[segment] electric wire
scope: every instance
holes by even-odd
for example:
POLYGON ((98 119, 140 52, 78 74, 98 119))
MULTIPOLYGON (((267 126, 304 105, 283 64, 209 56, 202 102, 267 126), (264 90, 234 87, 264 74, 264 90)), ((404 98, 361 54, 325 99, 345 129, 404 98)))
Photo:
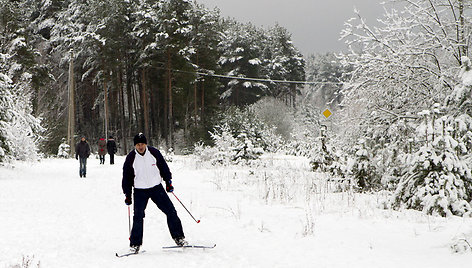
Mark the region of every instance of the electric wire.
MULTIPOLYGON (((342 84, 341 82, 319 81, 298 81, 288 80, 268 79, 260 78, 246 77, 226 75, 216 74, 215 75, 214 71, 208 70, 203 69, 203 71, 186 71, 174 69, 171 69, 171 71, 183 73, 194 74, 204 76, 231 79, 251 81, 265 82, 274 83, 300 84, 316 85, 323 84, 327 84, 338 85, 342 84)), ((161 69, 167 69, 165 67, 161 69)))

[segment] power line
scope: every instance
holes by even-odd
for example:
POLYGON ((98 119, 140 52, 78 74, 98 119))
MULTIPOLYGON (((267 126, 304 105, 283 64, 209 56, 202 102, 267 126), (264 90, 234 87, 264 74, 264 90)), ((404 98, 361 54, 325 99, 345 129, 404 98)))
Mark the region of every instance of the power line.
POLYGON ((208 72, 200 72, 202 71, 193 72, 180 70, 172 69, 172 71, 184 73, 195 74, 205 76, 222 78, 233 79, 251 81, 267 82, 274 83, 278 83, 299 84, 309 84, 313 85, 320 84, 336 84, 334 85, 340 84, 342 84, 338 82, 320 81, 296 81, 286 80, 268 79, 258 78, 246 77, 234 76, 226 75, 214 74, 213 71, 207 70, 208 72))
POLYGON ((212 74, 200 72, 196 72, 196 74, 201 75, 215 77, 233 79, 243 80, 252 81, 266 82, 275 83, 279 83, 300 84, 338 84, 340 83, 332 82, 325 82, 317 81, 319 82, 313 81, 297 81, 285 80, 269 79, 255 78, 247 77, 243 77, 224 75, 212 74))

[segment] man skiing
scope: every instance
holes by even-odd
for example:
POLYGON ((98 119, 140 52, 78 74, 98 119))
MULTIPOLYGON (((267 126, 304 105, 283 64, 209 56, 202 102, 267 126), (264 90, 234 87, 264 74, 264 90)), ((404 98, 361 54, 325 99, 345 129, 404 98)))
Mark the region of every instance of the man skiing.
POLYGON ((79 171, 80 177, 86 177, 86 170, 87 158, 89 157, 90 153, 90 147, 85 138, 86 137, 82 137, 80 142, 76 145, 76 154, 75 156, 78 161, 79 159, 80 164, 79 171))
POLYGON ((134 207, 133 226, 131 231, 130 246, 132 252, 138 253, 143 239, 143 220, 145 216, 145 211, 149 198, 153 201, 161 211, 165 213, 167 217, 167 223, 171 236, 178 246, 184 246, 188 244, 185 240, 181 222, 173 205, 166 192, 172 192, 174 188, 171 179, 171 173, 168 166, 159 150, 151 146, 147 146, 147 140, 143 133, 139 133, 134 138, 135 150, 131 151, 127 156, 123 168, 122 188, 126 197, 125 201, 126 205, 132 205, 132 189, 134 186, 134 207), (166 184, 166 191, 162 185, 162 179, 166 184))

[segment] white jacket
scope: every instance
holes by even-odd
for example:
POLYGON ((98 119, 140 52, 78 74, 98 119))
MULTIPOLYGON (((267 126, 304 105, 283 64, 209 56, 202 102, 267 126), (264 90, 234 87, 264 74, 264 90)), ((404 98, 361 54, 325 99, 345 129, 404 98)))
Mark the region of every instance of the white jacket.
POLYGON ((146 189, 151 188, 157 185, 162 183, 162 179, 157 165, 157 159, 150 153, 147 147, 144 155, 139 154, 136 150, 136 155, 134 160, 133 167, 135 175, 134 182, 134 187, 138 189, 146 189))

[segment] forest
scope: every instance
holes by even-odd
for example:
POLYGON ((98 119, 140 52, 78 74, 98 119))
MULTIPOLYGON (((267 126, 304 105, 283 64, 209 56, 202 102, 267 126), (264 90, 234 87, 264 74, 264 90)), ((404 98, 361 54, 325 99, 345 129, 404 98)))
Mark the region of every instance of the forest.
MULTIPOLYGON (((156 146, 185 148, 200 140, 208 140, 216 115, 230 106, 242 106, 253 103, 265 96, 272 96, 292 106, 300 85, 269 82, 273 80, 293 80, 304 81, 304 59, 297 49, 293 46, 289 32, 278 24, 266 30, 250 24, 242 24, 230 18, 222 18, 217 10, 209 10, 193 1, 180 0, 164 1, 110 1, 76 0, 28 1, 1 1, 1 36, 2 74, 9 76, 3 82, 2 90, 13 94, 24 93, 28 95, 22 108, 22 116, 29 128, 24 135, 40 137, 41 151, 47 154, 54 154, 62 138, 66 138, 68 131, 68 121, 73 121, 75 127, 73 135, 68 136, 77 142, 81 135, 92 141, 112 135, 119 141, 121 154, 131 149, 127 142, 138 132, 144 132, 156 146), (70 99, 70 82, 74 96, 70 99), (69 119, 69 108, 75 118, 69 119), (258 78, 262 80, 247 80, 243 78, 258 78)), ((4 140, 3 151, 12 151, 4 140)), ((12 104, 9 96, 4 96, 4 102, 12 104)))
POLYGON ((153 146, 183 154, 192 153, 216 165, 250 165, 265 153, 281 153, 309 158, 314 171, 324 172, 339 180, 348 180, 358 192, 387 191, 391 196, 388 206, 395 208, 413 208, 431 214, 465 216, 472 212, 472 65, 469 57, 472 25, 472 2, 463 0, 393 0, 385 2, 385 11, 375 27, 367 24, 360 11, 354 10, 353 18, 346 21, 340 37, 347 47, 346 51, 303 56, 293 44, 290 33, 281 25, 263 28, 222 17, 217 9, 210 10, 191 0, 87 0, 11 1, 1 0, 0 20, 0 163, 56 155, 58 146, 64 141, 72 145, 83 135, 94 145, 97 138, 112 136, 117 139, 120 155, 132 149, 130 141, 137 132, 145 133, 153 146), (328 108, 333 114, 327 118, 321 113, 328 108))

